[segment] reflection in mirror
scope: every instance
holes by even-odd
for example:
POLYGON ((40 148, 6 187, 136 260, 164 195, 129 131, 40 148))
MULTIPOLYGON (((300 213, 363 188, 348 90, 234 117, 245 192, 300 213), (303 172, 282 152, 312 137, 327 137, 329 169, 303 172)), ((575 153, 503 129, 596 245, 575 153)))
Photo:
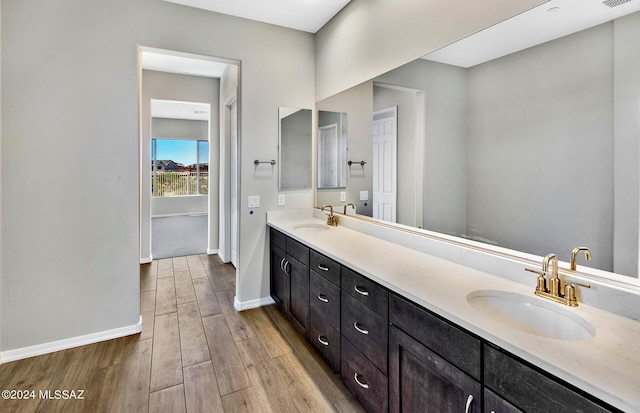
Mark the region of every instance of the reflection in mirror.
MULTIPOLYGON (((373 106, 369 113, 395 104, 398 108, 398 211, 396 222, 541 256, 553 252, 567 262, 574 247, 587 245, 593 254, 591 262, 578 262, 578 270, 588 267, 638 277, 640 161, 640 14, 637 3, 629 2, 622 13, 628 15, 569 34, 562 34, 522 50, 465 63, 452 59, 426 57, 396 69, 360 86, 370 88, 369 100, 363 92, 350 104, 352 108, 373 106), (411 183, 401 176, 416 178, 411 183)), ((471 49, 475 53, 489 49, 475 43, 471 49)), ((558 17, 543 9, 540 18, 558 17)), ((557 32, 557 26, 542 22, 542 26, 557 32)), ((521 36, 502 32, 502 38, 517 38, 521 36)), ((361 134, 371 136, 371 125, 360 124, 369 131, 361 134)), ((611 16, 607 8, 595 11, 611 16)), ((359 144, 350 136, 350 147, 359 144)), ((350 119, 360 115, 348 110, 350 119)))
POLYGON ((279 112, 279 189, 281 190, 310 188, 312 184, 312 111, 309 109, 303 109, 280 107, 279 112))
POLYGON ((347 117, 346 113, 340 112, 318 111, 318 188, 346 188, 347 142, 347 117))

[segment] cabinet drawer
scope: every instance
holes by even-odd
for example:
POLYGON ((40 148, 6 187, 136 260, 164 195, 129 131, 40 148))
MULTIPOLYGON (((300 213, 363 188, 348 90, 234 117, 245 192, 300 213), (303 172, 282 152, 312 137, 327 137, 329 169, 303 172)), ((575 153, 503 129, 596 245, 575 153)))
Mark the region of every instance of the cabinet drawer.
POLYGON ((335 285, 313 271, 310 271, 310 290, 309 297, 310 307, 315 310, 322 317, 334 328, 340 329, 340 289, 335 285))
POLYGON ((314 250, 310 250, 310 269, 316 272, 324 277, 335 285, 340 286, 341 265, 335 261, 319 253, 314 250))
POLYGON ((521 410, 512 405, 508 402, 485 387, 484 392, 484 411, 487 413, 523 413, 521 410))
POLYGON ((382 373, 387 374, 388 334, 388 324, 386 320, 363 304, 359 302, 343 291, 341 304, 342 310, 341 329, 341 333, 367 357, 382 373))
POLYGON ((291 238, 287 237, 286 240, 286 250, 287 254, 294 258, 307 267, 309 266, 309 248, 303 244, 291 238))
POLYGON ((477 380, 481 380, 481 341, 458 327, 392 293, 390 299, 389 321, 450 362, 477 380))
POLYGON ((278 231, 273 228, 270 228, 270 240, 271 244, 273 244, 284 250, 286 249, 286 235, 278 231))
POLYGON ((330 368, 336 373, 340 374, 341 352, 341 339, 339 331, 332 326, 313 309, 310 312, 309 341, 326 361, 330 368))
POLYGON ((563 384, 557 379, 552 378, 491 345, 484 344, 484 380, 485 386, 508 401, 516 407, 527 412, 584 412, 595 413, 617 411, 599 405, 563 384))
POLYGON ((363 276, 345 267, 342 267, 342 277, 341 286, 343 290, 360 302, 364 304, 387 320, 388 314, 388 291, 383 287, 363 276))
POLYGON ((343 336, 342 341, 342 355, 341 368, 342 380, 345 385, 360 402, 367 412, 371 413, 388 411, 388 382, 387 377, 383 374, 361 353, 347 340, 343 336))

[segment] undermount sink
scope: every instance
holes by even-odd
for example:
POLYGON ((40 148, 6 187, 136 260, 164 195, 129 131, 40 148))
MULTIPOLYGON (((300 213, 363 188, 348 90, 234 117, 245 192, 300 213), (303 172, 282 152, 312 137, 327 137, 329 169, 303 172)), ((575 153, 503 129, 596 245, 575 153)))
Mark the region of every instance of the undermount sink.
POLYGON ((595 336, 596 331, 590 323, 581 317, 553 302, 534 296, 529 296, 505 291, 491 290, 479 290, 468 294, 467 301, 474 309, 488 316, 493 320, 512 328, 534 335, 561 340, 586 340, 595 336))
POLYGON ((311 232, 319 232, 326 231, 330 229, 330 226, 322 224, 306 223, 307 224, 302 224, 294 225, 293 228, 295 230, 303 230, 311 232))

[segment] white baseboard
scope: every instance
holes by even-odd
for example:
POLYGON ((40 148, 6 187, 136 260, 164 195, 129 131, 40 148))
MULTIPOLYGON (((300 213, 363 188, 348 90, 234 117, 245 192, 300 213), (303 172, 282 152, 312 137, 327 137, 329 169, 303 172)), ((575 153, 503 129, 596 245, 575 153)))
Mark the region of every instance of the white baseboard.
POLYGON ((153 261, 153 257, 151 256, 147 258, 140 258, 140 264, 147 264, 152 262, 153 261))
POLYGON ((219 249, 208 249, 207 252, 208 255, 217 255, 219 253, 219 249))
POLYGON ((142 332, 142 317, 141 315, 137 324, 127 326, 76 337, 17 349, 0 352, 0 364, 13 361, 54 352, 71 348, 127 336, 142 332))
POLYGON ((234 308, 239 311, 247 310, 264 306, 273 304, 276 302, 270 297, 265 297, 258 299, 241 302, 234 295, 234 308))

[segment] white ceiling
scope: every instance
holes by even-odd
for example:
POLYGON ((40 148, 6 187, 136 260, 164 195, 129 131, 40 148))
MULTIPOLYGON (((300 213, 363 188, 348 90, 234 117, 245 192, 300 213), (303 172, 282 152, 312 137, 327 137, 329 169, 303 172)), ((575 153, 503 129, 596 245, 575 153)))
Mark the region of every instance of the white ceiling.
POLYGON ((467 68, 540 44, 550 41, 640 10, 640 0, 632 0, 614 7, 605 6, 602 0, 552 0, 537 7, 434 52, 424 57, 424 59, 436 61, 467 68))
POLYGON ((230 15, 277 25, 308 32, 315 33, 323 26, 346 5, 351 1, 349 0, 163 0, 165 1, 230 15))

